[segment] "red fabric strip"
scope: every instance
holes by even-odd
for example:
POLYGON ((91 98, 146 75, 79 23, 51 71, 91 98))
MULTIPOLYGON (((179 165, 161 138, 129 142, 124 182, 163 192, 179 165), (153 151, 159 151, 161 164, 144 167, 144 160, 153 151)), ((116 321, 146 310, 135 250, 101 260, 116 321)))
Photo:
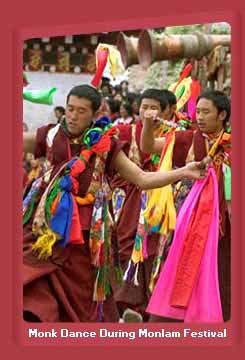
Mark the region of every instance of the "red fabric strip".
POLYGON ((213 209, 211 205, 213 200, 214 192, 213 181, 210 175, 195 207, 188 226, 183 244, 182 252, 178 263, 175 280, 170 299, 171 306, 187 308, 195 283, 197 279, 201 262, 209 232, 209 228, 212 218, 213 209))
POLYGON ((70 173, 72 177, 76 177, 82 173, 85 169, 86 166, 85 165, 84 161, 80 159, 77 159, 72 166, 71 169, 70 173))
POLYGON ((111 146, 111 137, 117 133, 117 131, 116 127, 113 127, 107 131, 101 138, 99 142, 97 144, 93 145, 91 149, 93 153, 100 154, 104 152, 108 152, 110 150, 111 146))
POLYGON ((172 139, 175 134, 174 130, 172 129, 167 135, 165 139, 164 145, 163 148, 161 155, 160 161, 159 164, 159 168, 160 168, 162 161, 163 160, 169 145, 172 139))
POLYGON ((109 53, 107 49, 103 49, 105 50, 98 50, 97 53, 97 69, 95 74, 91 82, 91 83, 94 87, 98 87, 100 83, 105 67, 107 63, 108 55, 109 53))
POLYGON ((69 242, 72 243, 80 244, 84 244, 84 241, 82 233, 82 229, 78 210, 78 206, 73 196, 72 195, 73 207, 73 211, 71 227, 70 233, 70 237, 69 242))

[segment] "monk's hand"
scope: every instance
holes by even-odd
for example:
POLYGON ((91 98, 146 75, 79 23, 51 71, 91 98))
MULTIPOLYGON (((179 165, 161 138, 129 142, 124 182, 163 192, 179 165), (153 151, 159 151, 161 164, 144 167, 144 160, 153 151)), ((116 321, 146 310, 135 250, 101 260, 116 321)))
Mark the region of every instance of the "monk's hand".
POLYGON ((206 156, 200 163, 201 174, 205 176, 207 175, 208 169, 210 164, 212 160, 213 159, 209 156, 206 156))
POLYGON ((143 120, 146 125, 154 128, 158 127, 161 121, 162 120, 158 117, 159 111, 157 110, 146 110, 144 113, 143 120))
POLYGON ((195 180, 204 178, 207 174, 207 167, 203 168, 203 166, 202 162, 189 162, 184 168, 185 177, 195 180))

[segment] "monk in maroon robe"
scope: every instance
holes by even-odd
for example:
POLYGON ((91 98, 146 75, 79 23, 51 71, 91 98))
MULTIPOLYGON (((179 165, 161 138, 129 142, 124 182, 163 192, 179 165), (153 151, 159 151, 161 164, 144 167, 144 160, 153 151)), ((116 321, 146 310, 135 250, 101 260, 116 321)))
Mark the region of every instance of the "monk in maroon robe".
MULTIPOLYGON (((103 307, 103 314, 98 314, 98 307, 97 302, 93 300, 93 295, 95 276, 95 269, 91 264, 91 255, 89 245, 89 235, 92 212, 92 205, 84 205, 79 207, 79 215, 83 236, 84 244, 69 244, 63 247, 58 244, 54 245, 52 255, 46 260, 38 259, 32 250, 32 246, 36 239, 32 231, 32 218, 24 228, 24 255, 23 276, 24 280, 23 303, 24 319, 28 321, 49 322, 79 322, 104 321, 118 321, 119 315, 112 295, 108 296, 103 307)), ((82 85, 73 88, 67 96, 66 118, 61 124, 45 126, 37 131, 35 151, 36 158, 46 156, 53 165, 51 179, 55 176, 63 164, 80 153, 81 149, 87 146, 83 141, 84 131, 92 127, 97 116, 101 102, 101 97, 97 90, 88 85, 82 85)), ((176 181, 185 177, 200 178, 200 163, 193 163, 180 169, 162 174, 146 173, 129 160, 121 149, 123 145, 112 137, 110 143, 110 150, 105 161, 104 175, 109 177, 113 176, 113 169, 128 181, 134 183, 142 189, 156 188, 176 181)), ((95 170, 95 158, 92 154, 85 168, 78 179, 79 183, 78 195, 82 197, 86 194, 90 185, 92 176, 95 170)), ((36 139, 27 134, 24 140, 25 150, 30 151, 36 139)), ((44 184, 42 182, 36 201, 37 206, 44 189, 44 184)))
MULTIPOLYGON (((116 232, 118 243, 121 262, 123 270, 125 271, 131 256, 138 225, 141 207, 141 198, 142 190, 133 184, 126 181, 116 173, 111 183, 113 189, 122 189, 125 193, 125 198, 117 225, 116 232)), ((118 304, 121 313, 128 308, 133 309, 141 314, 146 322, 148 315, 144 312, 150 296, 149 289, 149 285, 153 261, 155 256, 159 236, 156 234, 149 234, 147 244, 147 250, 148 258, 140 265, 138 274, 139 280, 139 286, 135 286, 132 282, 124 282, 122 286, 118 286, 114 283, 114 297, 118 304)), ((140 139, 142 128, 142 121, 138 119, 134 125, 119 125, 118 128, 120 132, 119 139, 126 143, 124 150, 129 158, 137 165, 145 171, 155 171, 156 167, 152 161, 150 154, 143 153, 140 149, 140 139)), ((166 97, 162 91, 157 89, 148 89, 141 95, 139 113, 141 118, 143 119, 145 111, 150 110, 155 110, 159 118, 165 119, 165 112, 168 107, 168 102, 166 97)), ((154 127, 160 126, 157 122, 154 127)))
MULTIPOLYGON (((227 126, 230 116, 230 102, 226 95, 221 92, 212 90, 204 93, 197 99, 197 106, 196 115, 198 130, 194 131, 191 130, 182 132, 183 131, 176 132, 175 143, 173 153, 173 167, 181 167, 185 165, 187 161, 202 161, 208 154, 208 152, 220 134, 227 126)), ((218 171, 219 203, 220 222, 219 227, 218 264, 219 287, 224 321, 230 320, 230 239, 230 222, 227 205, 225 198, 224 183, 224 177, 221 164, 228 159, 225 147, 219 146, 219 154, 213 158, 214 166, 218 171)), ((154 153, 161 153, 164 145, 165 139, 154 139, 152 128, 152 123, 156 115, 152 112, 147 112, 145 118, 141 140, 141 150, 154 153)), ((156 322, 165 321, 174 321, 174 319, 168 319, 156 315, 152 315, 150 320, 156 322)))

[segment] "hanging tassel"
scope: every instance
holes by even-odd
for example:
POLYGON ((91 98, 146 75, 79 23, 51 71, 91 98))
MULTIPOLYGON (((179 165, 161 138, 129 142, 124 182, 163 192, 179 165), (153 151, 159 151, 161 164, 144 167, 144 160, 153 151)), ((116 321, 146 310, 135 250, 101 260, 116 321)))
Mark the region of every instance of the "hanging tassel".
POLYGON ((100 302, 98 305, 98 322, 102 322, 103 320, 103 302, 100 302))
POLYGON ((122 285, 123 281, 123 272, 121 267, 115 267, 114 270, 115 278, 116 282, 118 285, 122 285))
POLYGON ((155 260, 153 266, 152 272, 150 280, 149 287, 150 292, 153 292, 154 286, 155 288, 156 279, 159 273, 162 257, 158 256, 155 260))
POLYGON ((120 259, 119 248, 117 240, 116 232, 115 231, 115 226, 113 230, 112 229, 111 240, 112 259, 113 261, 114 275, 116 282, 118 285, 122 285, 123 279, 123 272, 121 266, 120 259))
POLYGON ((134 270, 134 265, 132 261, 133 260, 130 260, 127 268, 126 272, 124 273, 123 280, 127 282, 130 282, 132 278, 132 274, 134 270))
POLYGON ((147 196, 145 191, 143 191, 141 195, 141 207, 138 225, 136 235, 134 241, 134 245, 131 257, 131 259, 134 265, 144 261, 144 252, 147 258, 147 242, 146 244, 147 227, 144 218, 144 213, 146 208, 147 196), (143 246, 145 246, 144 250, 143 246))
POLYGON ((134 241, 134 245, 133 250, 131 255, 131 259, 129 263, 128 267, 124 275, 124 281, 130 282, 134 277, 134 283, 137 287, 139 285, 138 278, 138 272, 140 264, 140 263, 144 261, 144 257, 147 258, 147 230, 143 215, 146 207, 146 201, 147 197, 145 191, 143 191, 141 195, 141 208, 138 226, 137 227, 137 232, 134 241))
POLYGON ((98 299, 97 292, 98 285, 99 271, 97 271, 96 280, 95 278, 94 287, 93 296, 93 300, 95 303, 98 299))
POLYGON ((155 268, 153 274, 153 279, 155 279, 158 274, 162 258, 161 256, 158 256, 156 260, 155 268))
POLYGON ((134 264, 136 264, 140 262, 143 262, 143 248, 142 244, 143 240, 143 236, 141 236, 138 234, 137 233, 135 240, 135 242, 131 258, 134 264))
POLYGON ((97 272, 96 280, 95 280, 93 296, 93 301, 98 302, 103 302, 105 299, 105 293, 104 282, 103 269, 101 268, 99 268, 97 272))
POLYGON ((105 298, 111 294, 111 290, 110 286, 109 279, 108 271, 106 270, 105 278, 104 282, 105 280, 105 286, 104 290, 105 294, 105 298))
POLYGON ((145 232, 143 243, 143 258, 146 259, 148 258, 147 245, 148 234, 149 233, 145 232))
POLYGON ((134 276, 134 284, 135 286, 139 286, 138 276, 139 268, 140 263, 137 263, 134 276))
POLYGON ((33 251, 38 253, 38 258, 41 259, 46 259, 52 255, 52 249, 54 245, 57 240, 57 236, 56 235, 51 229, 47 228, 42 235, 38 237, 37 241, 32 245, 32 249, 33 251))
POLYGON ((170 237, 171 239, 171 231, 168 236, 168 237, 164 235, 160 235, 159 239, 158 246, 156 253, 156 257, 154 258, 153 265, 150 278, 149 288, 150 292, 153 292, 154 286, 155 288, 156 281, 158 277, 162 260, 164 251, 167 243, 167 241, 170 237))

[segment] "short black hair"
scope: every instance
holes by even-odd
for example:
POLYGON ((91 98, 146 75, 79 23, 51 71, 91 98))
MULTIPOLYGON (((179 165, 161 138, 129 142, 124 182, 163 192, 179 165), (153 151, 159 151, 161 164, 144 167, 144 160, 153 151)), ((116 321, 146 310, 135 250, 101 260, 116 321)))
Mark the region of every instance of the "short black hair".
POLYGON ((120 83, 120 88, 124 83, 128 85, 129 85, 129 82, 126 80, 122 80, 120 83))
POLYGON ((121 90, 120 85, 116 85, 115 84, 114 89, 117 94, 119 91, 119 94, 121 90))
POLYGON ((211 100, 216 108, 217 108, 218 112, 219 113, 223 111, 226 111, 226 117, 224 120, 224 125, 226 125, 229 121, 231 113, 231 109, 230 100, 227 95, 223 92, 218 90, 207 89, 202 93, 200 95, 197 99, 197 102, 195 103, 198 103, 200 99, 205 98, 203 99, 211 100))
POLYGON ((120 109, 120 107, 121 103, 117 100, 116 100, 111 97, 110 97, 107 99, 106 100, 109 106, 111 111, 114 115, 114 113, 119 113, 120 109))
POLYGON ((127 94, 127 102, 129 102, 132 106, 133 101, 134 102, 138 95, 136 93, 130 92, 127 94))
POLYGON ((132 105, 128 102, 123 102, 122 101, 121 106, 124 107, 127 112, 129 116, 133 116, 133 110, 132 105))
POLYGON ((65 113, 65 108, 61 106, 56 106, 54 110, 54 111, 58 111, 64 115, 65 113))
POLYGON ((177 99, 175 95, 172 91, 165 89, 163 90, 162 90, 167 99, 168 103, 170 106, 178 104, 177 103, 177 99))
POLYGON ((146 89, 141 95, 139 104, 141 105, 142 100, 146 98, 147 99, 153 99, 160 102, 161 109, 163 112, 166 108, 168 104, 168 101, 165 94, 164 94, 162 90, 156 89, 146 89))
POLYGON ((106 77, 103 76, 102 79, 102 84, 104 85, 105 84, 109 84, 110 82, 110 78, 106 77))
POLYGON ((110 83, 104 82, 106 83, 102 83, 100 87, 100 89, 104 88, 105 86, 108 90, 110 94, 112 90, 112 85, 111 87, 110 83))
POLYGON ((90 101, 92 105, 92 109, 94 113, 95 112, 100 108, 101 104, 102 98, 98 90, 93 87, 89 85, 83 84, 85 85, 81 85, 73 87, 70 91, 67 96, 67 104, 70 96, 75 96, 79 98, 84 98, 90 101))

